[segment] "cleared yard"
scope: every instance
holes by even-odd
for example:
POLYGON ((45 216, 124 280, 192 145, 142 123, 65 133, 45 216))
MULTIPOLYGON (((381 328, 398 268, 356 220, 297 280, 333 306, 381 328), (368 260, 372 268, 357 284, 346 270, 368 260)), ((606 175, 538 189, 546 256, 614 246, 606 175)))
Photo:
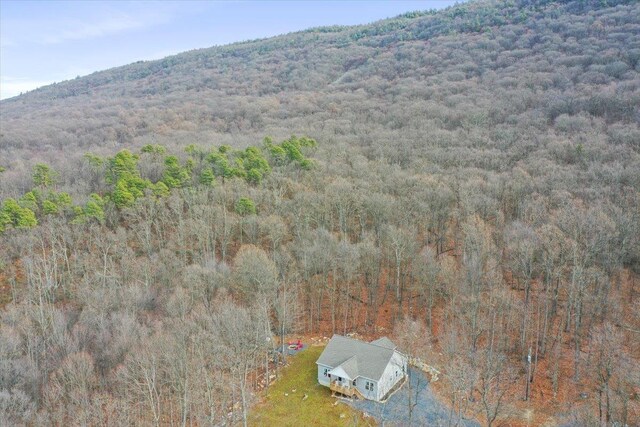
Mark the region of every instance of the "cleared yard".
POLYGON ((334 404, 339 400, 332 397, 329 389, 318 384, 316 362, 324 347, 310 347, 289 359, 290 364, 281 371, 279 379, 267 389, 266 394, 260 403, 252 409, 249 419, 249 424, 253 426, 303 426, 307 425, 320 426, 367 426, 376 425, 375 420, 364 418, 362 413, 341 402, 334 404))

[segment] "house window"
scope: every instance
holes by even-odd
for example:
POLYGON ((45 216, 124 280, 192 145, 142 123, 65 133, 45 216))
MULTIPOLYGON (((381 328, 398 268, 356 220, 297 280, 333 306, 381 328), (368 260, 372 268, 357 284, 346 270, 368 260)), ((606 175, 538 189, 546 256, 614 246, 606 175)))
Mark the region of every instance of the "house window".
POLYGON ((356 382, 355 378, 352 382, 352 385, 355 386, 356 386, 356 382))
POLYGON ((371 391, 373 391, 374 385, 372 382, 366 381, 365 385, 365 389, 371 391))
POLYGON ((328 373, 328 368, 324 368, 324 375, 325 377, 329 376, 330 378, 330 375, 328 373))

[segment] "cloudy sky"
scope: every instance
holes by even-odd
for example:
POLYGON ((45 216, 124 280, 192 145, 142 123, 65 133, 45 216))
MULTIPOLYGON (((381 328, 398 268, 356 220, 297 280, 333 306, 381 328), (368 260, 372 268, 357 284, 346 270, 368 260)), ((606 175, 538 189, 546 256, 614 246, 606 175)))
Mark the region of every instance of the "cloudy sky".
POLYGON ((141 60, 157 59, 187 50, 276 35, 322 25, 367 23, 409 11, 441 8, 457 3, 453 0, 409 1, 162 1, 67 1, 32 1, 0 0, 0 99, 11 97, 40 86, 73 78, 101 70, 141 60))

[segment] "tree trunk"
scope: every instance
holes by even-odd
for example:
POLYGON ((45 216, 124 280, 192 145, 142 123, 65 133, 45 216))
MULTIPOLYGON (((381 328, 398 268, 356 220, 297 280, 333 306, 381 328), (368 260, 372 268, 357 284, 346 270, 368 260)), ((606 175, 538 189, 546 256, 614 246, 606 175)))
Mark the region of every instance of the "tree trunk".
POLYGON ((246 385, 248 370, 248 362, 245 362, 244 367, 241 383, 240 391, 241 391, 242 406, 243 422, 243 427, 248 427, 248 413, 246 393, 246 385))

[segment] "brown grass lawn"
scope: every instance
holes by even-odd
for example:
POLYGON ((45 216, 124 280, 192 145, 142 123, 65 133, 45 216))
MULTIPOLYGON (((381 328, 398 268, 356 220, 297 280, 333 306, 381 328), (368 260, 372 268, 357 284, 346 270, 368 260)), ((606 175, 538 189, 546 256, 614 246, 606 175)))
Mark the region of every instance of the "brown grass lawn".
POLYGON ((365 419, 361 412, 355 410, 341 402, 334 404, 338 399, 331 397, 331 391, 326 387, 319 385, 317 381, 317 368, 315 363, 324 347, 310 347, 297 355, 289 358, 290 364, 280 372, 280 378, 267 389, 260 402, 254 407, 249 415, 249 425, 255 426, 371 426, 376 424, 372 418, 365 419), (303 400, 305 393, 309 398, 303 400))

